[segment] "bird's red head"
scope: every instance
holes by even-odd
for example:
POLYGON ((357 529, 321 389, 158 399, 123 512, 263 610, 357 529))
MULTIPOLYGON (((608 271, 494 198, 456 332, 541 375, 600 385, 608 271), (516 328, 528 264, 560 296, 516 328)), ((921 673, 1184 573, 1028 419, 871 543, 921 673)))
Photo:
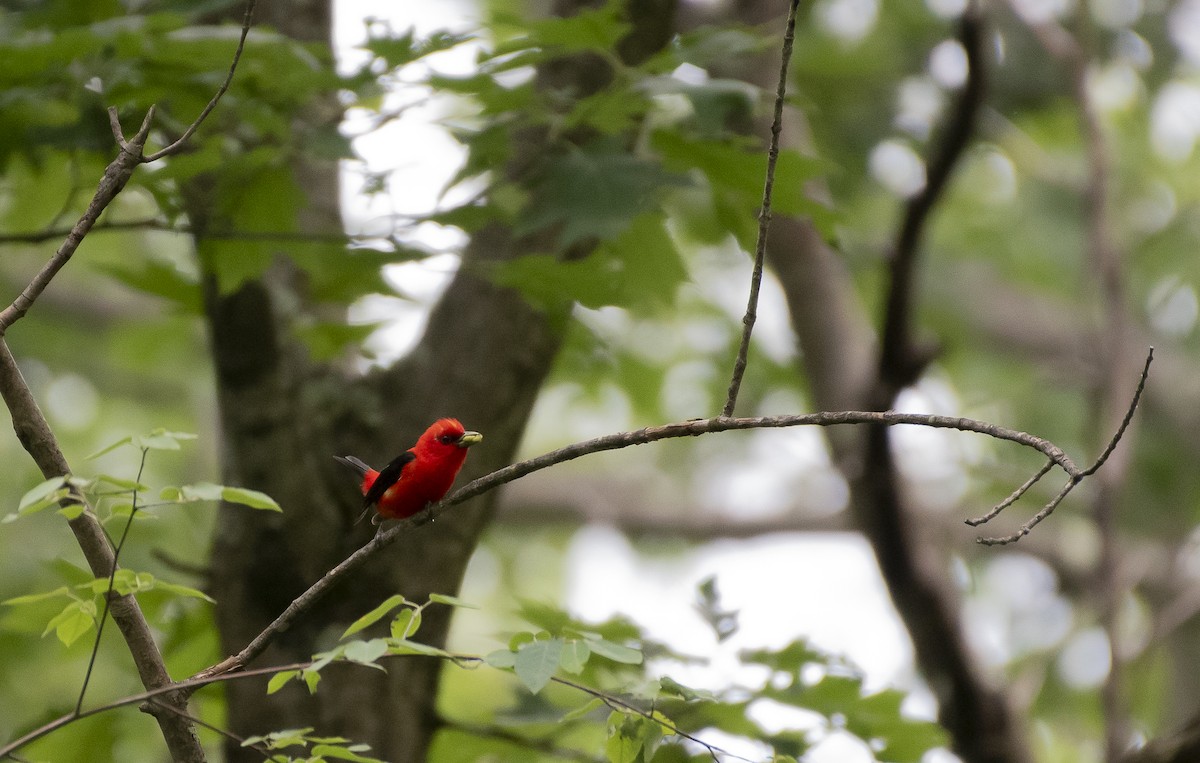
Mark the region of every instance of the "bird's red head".
POLYGON ((414 449, 428 453, 450 453, 460 450, 464 450, 470 446, 481 441, 483 436, 477 432, 467 431, 457 419, 449 418, 443 418, 435 422, 423 433, 414 449))

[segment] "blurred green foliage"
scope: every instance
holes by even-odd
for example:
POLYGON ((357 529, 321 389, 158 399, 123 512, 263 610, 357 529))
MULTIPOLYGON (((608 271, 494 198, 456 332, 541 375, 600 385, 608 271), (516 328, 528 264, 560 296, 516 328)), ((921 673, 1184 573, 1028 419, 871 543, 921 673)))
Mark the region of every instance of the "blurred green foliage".
MULTIPOLYGON (((307 297, 336 315, 296 328, 318 361, 353 355, 373 326, 348 325, 341 312, 366 295, 396 295, 385 273, 429 254, 406 227, 376 238, 304 234, 296 213, 306 191, 291 169, 296 155, 361 162, 335 120, 299 120, 295 114, 326 97, 387 122, 386 94, 398 84, 425 89, 451 114, 444 124, 466 153, 449 186, 487 190, 412 220, 473 233, 499 221, 547 243, 544 250, 487 271, 537 305, 571 297, 579 306, 525 446, 532 451, 572 442, 601 420, 608 430, 716 412, 735 346, 765 161, 762 151, 730 126, 770 106, 763 92, 715 73, 731 60, 774 50, 776 32, 733 22, 689 30, 658 54, 634 66, 612 53, 628 26, 613 3, 568 19, 531 20, 517 2, 492 2, 482 28, 420 35, 374 20, 360 69, 338 75, 329 48, 255 29, 230 93, 186 153, 138 172, 101 223, 137 226, 93 233, 9 340, 72 465, 117 438, 154 429, 200 432, 200 445, 150 458, 141 482, 212 492, 217 440, 210 369, 201 323, 200 260, 230 290, 285 257, 306 277, 307 297), (610 71, 608 86, 584 98, 538 86, 532 68, 567 54, 592 55, 610 71), (179 188, 217 167, 223 205, 194 252, 179 188), (477 67, 468 75, 439 72, 437 54, 474 45, 477 67), (521 139, 555 145, 522 168, 511 165, 521 139)), ((1067 75, 1013 15, 993 18, 993 77, 981 130, 928 229, 918 320, 944 349, 919 392, 962 413, 1037 432, 1082 458, 1097 440, 1090 421, 1096 374, 1085 362, 1098 323, 1093 268, 1085 255, 1087 160, 1067 75)), ((898 690, 868 691, 856 669, 804 642, 741 656, 769 676, 752 686, 705 692, 682 685, 669 672, 692 661, 628 622, 584 623, 542 600, 557 601, 568 530, 546 530, 550 574, 522 574, 527 537, 496 531, 487 542, 506 582, 474 629, 507 632, 487 659, 497 670, 449 671, 439 708, 452 723, 436 740, 433 760, 535 760, 556 745, 619 761, 708 760, 661 720, 697 736, 712 728, 797 758, 834 729, 856 735, 883 761, 914 761, 945 740, 934 725, 907 717, 898 690), (804 731, 771 732, 751 712, 766 700, 816 714, 804 731), (644 714, 587 699, 552 675, 618 694, 644 714)), ((127 127, 156 104, 155 146, 179 134, 206 103, 228 68, 236 27, 199 19, 224 4, 51 1, 0 12, 0 237, 60 230, 76 220, 114 148, 104 108, 115 105, 127 127)), ((843 256, 868 315, 878 312, 886 253, 903 205, 872 161, 885 140, 924 156, 952 91, 930 56, 953 36, 953 21, 918 3, 868 3, 874 15, 858 37, 828 22, 839 2, 826 0, 798 25, 790 102, 803 111, 812 142, 782 154, 775 203, 777 213, 807 215, 843 256), (822 204, 803 191, 811 181, 829 189, 822 204)), ((1112 231, 1126 267, 1126 305, 1140 334, 1171 357, 1168 380, 1192 379, 1197 349, 1195 241, 1198 216, 1196 125, 1172 123, 1167 96, 1194 87, 1196 65, 1162 34, 1172 10, 1140 6, 1125 22, 1070 18, 1067 25, 1091 27, 1092 80, 1112 158, 1112 231)), ((1176 669, 1200 638, 1187 620, 1162 645, 1149 642, 1157 617, 1177 593, 1200 515, 1194 390, 1164 383, 1145 408, 1120 531, 1149 558, 1182 560, 1156 579, 1147 574, 1131 592, 1130 711, 1138 730, 1152 736, 1176 720, 1193 687, 1176 669)), ((1006 642, 996 668, 1033 683, 1031 710, 1042 759, 1088 762, 1103 727, 1096 693, 1062 670, 1061 653, 1098 618, 1088 593, 1057 568, 1042 593, 1069 612, 1057 638, 1016 646, 1022 611, 983 584, 1007 555, 977 553, 967 532, 949 531, 972 602, 998 613, 989 633, 1006 642)), ((96 599, 79 596, 69 617, 53 597, 0 608, 0 740, 73 708, 88 655, 87 608, 96 599), (39 636, 54 619, 62 644, 39 636)), ((0 600, 96 586, 57 516, 45 511, 0 527, 0 600)), ((146 512, 123 556, 131 588, 169 579, 202 591, 212 509, 192 503, 146 512)), ((722 444, 677 442, 564 470, 569 475, 652 475, 676 501, 664 513, 711 505, 702 480, 713 465, 750 465, 753 440, 729 438, 722 444)), ((776 413, 779 399, 804 407, 808 393, 788 327, 779 313, 763 317, 742 401, 747 412, 776 413)), ((186 675, 218 659, 210 608, 201 601, 170 596, 160 583, 143 601, 174 676, 186 675)), ((37 758, 68 759, 74 749, 96 750, 95 760, 153 759, 161 746, 137 713, 121 712, 76 723, 34 747, 37 758)), ((955 441, 957 471, 969 487, 947 501, 972 515, 1025 479, 1027 457, 988 443, 955 441)), ((14 296, 62 238, 47 234, 42 241, 3 241, 0 284, 14 296)), ((14 437, 0 438, 0 493, 14 513, 40 478, 14 437)), ((140 686, 111 631, 104 638, 91 698, 133 694, 140 686)), ((308 730, 262 730, 264 742, 312 756, 362 752, 308 730)), ((1051 545, 1088 552, 1096 529, 1066 505, 1042 530, 1051 545)), ((132 481, 137 467, 127 449, 98 457, 97 472, 132 481)), ((391 639, 419 634, 419 607, 394 603, 391 639)), ((218 693, 199 693, 197 713, 218 725, 223 711, 218 693)), ((376 646, 347 648, 330 658, 371 664, 384 653, 376 646)), ((838 509, 801 498, 794 515, 838 509)), ((123 514, 106 503, 100 507, 110 533, 123 514)))

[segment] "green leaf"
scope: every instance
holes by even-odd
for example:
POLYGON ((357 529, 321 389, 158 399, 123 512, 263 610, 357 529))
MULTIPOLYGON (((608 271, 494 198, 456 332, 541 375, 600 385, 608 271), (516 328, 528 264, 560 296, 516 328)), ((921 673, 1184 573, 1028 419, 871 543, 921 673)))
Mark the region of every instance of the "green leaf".
POLYGON ((669 185, 679 185, 685 182, 681 177, 664 171, 658 164, 635 157, 612 142, 600 141, 583 148, 573 149, 565 154, 546 158, 540 172, 531 182, 532 196, 517 226, 517 233, 525 234, 553 226, 561 226, 557 237, 559 249, 565 249, 577 242, 591 238, 610 239, 622 233, 632 221, 653 206, 653 199, 659 190, 669 185))
POLYGON ((309 355, 314 361, 328 361, 340 357, 349 347, 360 347, 370 335, 380 327, 381 323, 351 324, 332 322, 318 322, 295 327, 295 333, 308 349, 309 355))
POLYGON ((65 517, 68 520, 72 520, 83 514, 86 510, 86 506, 76 501, 72 501, 58 509, 55 513, 65 517))
POLYGON ((159 590, 190 598, 197 598, 212 604, 217 604, 216 600, 200 590, 177 584, 156 580, 155 587, 159 590))
POLYGON ((44 636, 53 630, 58 638, 65 646, 69 646, 95 626, 96 608, 95 603, 91 600, 76 600, 67 605, 60 613, 50 620, 42 634, 44 636))
POLYGON ((607 706, 603 700, 597 697, 567 713, 561 718, 560 723, 567 723, 584 717, 594 712, 599 709, 607 706))
POLYGON ((127 435, 112 443, 107 445, 85 457, 85 460, 93 460, 102 456, 122 446, 132 443, 133 439, 132 435, 127 435))
POLYGON ((148 486, 136 481, 120 478, 105 474, 96 474, 96 481, 106 483, 127 491, 137 491, 144 492, 150 489, 148 486))
POLYGON ((393 638, 403 640, 407 639, 416 633, 420 627, 422 620, 421 610, 417 609, 405 609, 397 613, 391 624, 391 634, 393 638))
POLYGON ((222 500, 226 502, 244 505, 257 509, 264 509, 276 511, 282 511, 276 502, 264 493, 246 488, 224 486, 206 482, 178 487, 170 486, 162 489, 160 496, 161 500, 177 502, 215 501, 222 500))
POLYGON ((393 639, 388 639, 389 649, 390 653, 399 655, 404 654, 417 654, 429 656, 448 658, 453 657, 451 653, 443 649, 404 639, 393 639))
POLYGON ((286 670, 275 674, 269 681, 267 687, 267 695, 276 693, 286 684, 294 678, 300 675, 301 671, 297 670, 286 670))
POLYGON ((129 287, 171 301, 178 307, 190 314, 198 314, 202 312, 202 296, 200 286, 195 276, 183 272, 173 264, 139 258, 136 264, 124 262, 96 263, 93 267, 129 287))
POLYGON ((313 745, 310 751, 313 757, 350 761, 354 763, 386 763, 379 759, 360 755, 352 749, 347 747, 324 744, 313 745))
POLYGON ((660 692, 665 695, 677 697, 686 701, 705 700, 714 701, 718 698, 711 692, 703 690, 696 690, 679 683, 669 676, 662 676, 659 680, 660 692))
POLYGON ((281 508, 274 499, 262 492, 246 488, 225 486, 221 490, 221 499, 228 503, 234 503, 248 506, 255 509, 268 510, 282 512, 281 508))
POLYGON ((635 665, 642 664, 643 656, 639 650, 611 642, 605 639, 597 637, 588 639, 588 643, 592 652, 619 663, 635 665))
POLYGON ((381 619, 398 606, 403 605, 406 601, 404 596, 397 594, 387 598, 383 602, 366 614, 354 621, 343 633, 339 639, 342 640, 368 627, 381 619))
POLYGON ((318 685, 321 679, 320 673, 317 670, 309 669, 301 671, 301 675, 311 695, 316 693, 318 685))
POLYGON ((383 670, 382 666, 376 664, 377 660, 388 652, 389 647, 387 639, 374 639, 367 641, 354 641, 346 644, 343 654, 346 660, 360 664, 371 666, 383 670))
POLYGON ((16 606, 33 603, 62 596, 71 596, 70 591, 65 585, 52 591, 35 594, 29 594, 16 597, 5 600, 1 603, 5 605, 16 606))
POLYGON ((517 652, 514 665, 517 676, 532 693, 537 694, 551 679, 559 664, 564 643, 560 637, 528 643, 517 652))
POLYGON ((58 476, 45 480, 26 492, 21 499, 18 506, 18 512, 22 515, 32 513, 53 504, 67 492, 62 488, 66 482, 66 477, 58 476))
POLYGON ((625 230, 613 239, 604 241, 585 258, 566 260, 547 254, 529 254, 490 268, 491 278, 501 285, 517 289, 531 304, 542 309, 548 309, 572 299, 586 307, 597 308, 615 304, 644 314, 673 303, 677 287, 687 279, 687 271, 680 254, 667 230, 665 217, 656 211, 630 220, 625 230))
POLYGON ((572 640, 566 642, 562 651, 559 664, 562 669, 573 674, 581 673, 591 655, 591 650, 585 640, 572 640))
POLYGON ((476 605, 472 604, 454 596, 435 593, 429 594, 429 601, 459 608, 476 609, 480 608, 476 605))
POLYGON ((177 439, 164 433, 155 432, 135 438, 135 444, 140 447, 152 450, 181 450, 181 445, 177 439))
POLYGON ((607 3, 599 8, 582 10, 570 16, 534 20, 503 14, 498 15, 498 22, 510 24, 523 31, 523 36, 496 47, 496 56, 506 56, 513 52, 532 48, 545 49, 557 55, 569 52, 596 51, 609 55, 631 27, 622 18, 620 5, 616 3, 607 3))
POLYGON ((509 649, 498 649, 484 656, 485 663, 492 667, 500 669, 511 669, 515 667, 516 656, 516 652, 509 649))

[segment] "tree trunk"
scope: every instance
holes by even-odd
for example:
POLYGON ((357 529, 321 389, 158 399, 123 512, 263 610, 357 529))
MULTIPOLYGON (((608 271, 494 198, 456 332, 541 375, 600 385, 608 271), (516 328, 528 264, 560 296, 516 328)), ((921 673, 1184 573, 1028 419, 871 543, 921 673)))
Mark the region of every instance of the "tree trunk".
MULTIPOLYGON (((352 482, 330 458, 334 453, 352 453, 378 465, 407 449, 430 421, 450 415, 485 434, 485 441, 471 451, 459 484, 511 462, 539 389, 556 355, 569 304, 550 316, 535 311, 521 297, 476 275, 479 263, 547 249, 544 241, 517 240, 501 226, 491 226, 474 235, 460 270, 433 312, 418 347, 394 367, 359 377, 310 362, 290 334, 290 325, 303 306, 303 275, 281 258, 263 277, 221 294, 210 276, 205 298, 218 386, 225 482, 266 491, 281 503, 282 515, 223 505, 212 551, 213 586, 223 652, 236 653, 297 595, 371 536, 369 527, 351 525, 361 506, 352 482)), ((229 729, 240 737, 302 726, 372 744, 372 755, 396 762, 423 760, 438 723, 435 706, 442 661, 415 658, 391 661, 387 673, 351 666, 331 666, 314 696, 295 683, 268 697, 263 679, 228 682, 229 729)), ((332 594, 274 644, 254 664, 265 665, 305 660, 331 646, 349 623, 395 592, 421 602, 431 593, 455 593, 480 534, 492 514, 493 493, 463 505, 436 523, 423 526, 332 594)), ((309 194, 309 208, 296 211, 303 229, 326 233, 341 230, 337 207, 337 169, 332 164, 301 161, 292 170, 309 194)), ((329 39, 327 7, 269 4, 264 22, 302 39, 329 39)), ((636 25, 620 52, 631 59, 666 43, 671 1, 638 7, 636 25)), ((221 242, 203 238, 212 201, 199 186, 192 188, 190 213, 203 261, 220 255, 221 242)), ((602 85, 596 66, 557 61, 550 76, 559 87, 572 77, 576 94, 602 85)), ((449 626, 449 610, 431 608, 418 635, 426 643, 443 646, 449 626)), ((545 143, 518 134, 513 165, 522 167, 531 152, 546 151, 545 143)), ((231 742, 225 750, 230 761, 261 759, 231 742)))

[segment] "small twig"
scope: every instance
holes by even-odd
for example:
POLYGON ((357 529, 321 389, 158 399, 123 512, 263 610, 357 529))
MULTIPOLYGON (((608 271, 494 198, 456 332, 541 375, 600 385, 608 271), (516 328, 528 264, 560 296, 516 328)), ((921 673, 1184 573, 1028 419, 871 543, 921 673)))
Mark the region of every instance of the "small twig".
POLYGON ((1017 541, 1026 535, 1043 520, 1050 515, 1072 489, 1084 479, 1097 471, 1110 456, 1124 435, 1140 402, 1147 380, 1155 349, 1150 347, 1134 395, 1118 428, 1105 449, 1092 465, 1075 473, 1068 472, 1069 478, 1065 485, 1053 499, 1043 506, 1041 510, 1015 532, 1007 536, 995 537, 981 537, 976 540, 982 545, 1006 545, 1017 541))
POLYGON ((974 527, 984 524, 994 518, 1006 508, 1012 505, 1023 496, 1026 492, 1052 469, 1055 464, 1049 459, 1045 465, 1005 499, 996 505, 987 513, 978 517, 965 520, 966 524, 974 527))
POLYGON ((621 712, 629 712, 640 716, 658 724, 672 734, 695 743, 703 747, 714 756, 718 753, 732 759, 753 763, 750 759, 732 753, 720 747, 704 741, 693 735, 680 729, 673 723, 658 717, 651 711, 647 711, 619 697, 570 680, 553 675, 550 680, 555 683, 573 688, 601 700, 610 707, 621 712))
MULTIPOLYGON (((100 648, 102 636, 109 611, 109 605, 115 585, 115 577, 118 570, 119 559, 138 509, 138 491, 134 489, 132 495, 132 506, 119 540, 114 549, 112 565, 97 627, 96 635, 75 709, 76 715, 80 712, 100 648)), ((144 471, 148 450, 143 446, 140 463, 135 482, 140 483, 144 471)))
POLYGON ((248 0, 243 19, 240 37, 226 77, 216 92, 199 115, 188 127, 180 137, 169 145, 145 157, 142 162, 149 163, 178 152, 187 142, 214 109, 231 84, 244 49, 244 46, 253 22, 253 15, 257 0, 248 0))
POLYGON ((732 417, 748 360, 749 345, 756 320, 769 228, 772 215, 771 208, 776 166, 777 165, 788 69, 794 43, 795 27, 799 0, 791 0, 789 8, 781 54, 781 60, 768 153, 762 202, 758 217, 758 230, 754 263, 747 306, 743 319, 743 331, 728 390, 722 416, 732 417))
POLYGON ((1134 393, 1134 397, 1123 418, 1117 430, 1095 462, 1083 472, 1082 476, 1088 476, 1094 473, 1106 462, 1121 440, 1130 425, 1140 399, 1144 391, 1148 378, 1149 369, 1154 355, 1154 346, 1149 349, 1139 381, 1134 393))
POLYGON ((207 722, 200 718, 182 709, 160 702, 155 699, 149 699, 148 703, 172 713, 185 720, 202 727, 239 744, 243 748, 250 749, 262 755, 264 760, 269 761, 273 760, 273 754, 261 743, 247 745, 245 738, 218 726, 207 722))

